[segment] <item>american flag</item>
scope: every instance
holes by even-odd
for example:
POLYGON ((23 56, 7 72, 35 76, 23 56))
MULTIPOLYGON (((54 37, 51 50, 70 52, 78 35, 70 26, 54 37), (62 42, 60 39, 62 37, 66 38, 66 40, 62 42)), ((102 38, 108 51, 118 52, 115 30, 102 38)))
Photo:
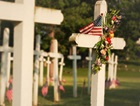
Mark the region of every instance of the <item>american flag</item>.
POLYGON ((6 96, 9 102, 13 101, 12 100, 12 85, 13 87, 12 83, 12 79, 8 81, 10 82, 8 83, 10 83, 8 88, 6 92, 6 96))
POLYGON ((64 92, 65 92, 65 90, 61 82, 59 82, 59 89, 64 92))
POLYGON ((48 82, 46 80, 46 82, 43 86, 41 91, 43 96, 45 97, 47 95, 48 91, 48 82))
POLYGON ((95 22, 92 22, 86 26, 80 29, 79 32, 85 34, 95 35, 98 36, 102 36, 103 33, 102 28, 102 15, 100 15, 93 21, 95 22))

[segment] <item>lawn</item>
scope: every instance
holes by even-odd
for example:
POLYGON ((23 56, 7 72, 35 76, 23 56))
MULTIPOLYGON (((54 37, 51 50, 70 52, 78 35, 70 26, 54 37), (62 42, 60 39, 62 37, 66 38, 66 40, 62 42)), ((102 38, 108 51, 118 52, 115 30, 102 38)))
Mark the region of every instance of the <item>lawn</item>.
MULTIPOLYGON (((120 86, 115 89, 106 89, 105 92, 105 106, 139 106, 140 98, 140 64, 132 63, 127 63, 127 65, 122 62, 118 64, 118 79, 120 82, 120 86)), ((67 82, 63 84, 66 92, 64 93, 60 91, 60 98, 61 96, 60 102, 54 102, 53 97, 53 87, 51 86, 49 87, 49 91, 46 97, 42 97, 41 92, 41 88, 39 88, 39 102, 38 106, 90 106, 90 95, 87 94, 87 68, 78 68, 78 73, 77 71, 78 79, 77 77, 78 91, 78 97, 76 98, 73 97, 73 76, 72 69, 70 68, 65 67, 64 70, 64 75, 63 77, 66 81, 67 82), (86 83, 86 88, 83 88, 83 83, 85 79, 86 83)), ((6 101, 6 106, 11 106, 11 104, 7 102, 6 101)))

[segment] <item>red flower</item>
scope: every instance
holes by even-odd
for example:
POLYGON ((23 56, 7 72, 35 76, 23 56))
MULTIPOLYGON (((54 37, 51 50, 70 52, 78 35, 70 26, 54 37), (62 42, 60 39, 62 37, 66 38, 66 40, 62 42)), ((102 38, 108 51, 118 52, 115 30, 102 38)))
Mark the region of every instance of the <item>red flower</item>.
POLYGON ((114 22, 116 20, 116 16, 113 16, 112 19, 114 22))
POLYGON ((111 38, 110 37, 106 37, 106 42, 107 40, 108 44, 111 44, 111 38))
POLYGON ((110 57, 106 56, 106 60, 109 60, 109 58, 110 57))

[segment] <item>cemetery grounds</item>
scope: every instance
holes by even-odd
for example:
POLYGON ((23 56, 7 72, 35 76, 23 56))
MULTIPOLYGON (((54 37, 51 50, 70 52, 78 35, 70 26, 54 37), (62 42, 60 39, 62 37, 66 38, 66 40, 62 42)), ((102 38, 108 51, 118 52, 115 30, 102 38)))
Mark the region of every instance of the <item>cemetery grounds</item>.
MULTIPOLYGON (((120 86, 114 89, 110 89, 106 88, 105 91, 105 106, 140 106, 140 61, 134 62, 125 62, 121 61, 120 63, 119 61, 118 68, 117 77, 120 83, 120 86)), ((77 77, 78 91, 78 97, 76 98, 73 97, 73 79, 72 68, 70 67, 64 67, 63 77, 66 81, 67 82, 63 84, 65 89, 65 92, 61 92, 60 90, 60 95, 61 99, 60 102, 54 102, 53 99, 53 88, 50 84, 49 89, 49 91, 46 97, 43 97, 41 94, 41 88, 39 88, 39 97, 38 106, 90 106, 90 95, 87 94, 87 77, 88 75, 87 68, 78 68, 77 71, 78 71, 77 73, 78 79, 77 77), (83 85, 84 79, 86 83, 86 85, 84 88, 83 85)), ((6 106, 11 106, 13 105, 6 100, 6 106)), ((45 76, 44 79, 45 81, 45 76)))

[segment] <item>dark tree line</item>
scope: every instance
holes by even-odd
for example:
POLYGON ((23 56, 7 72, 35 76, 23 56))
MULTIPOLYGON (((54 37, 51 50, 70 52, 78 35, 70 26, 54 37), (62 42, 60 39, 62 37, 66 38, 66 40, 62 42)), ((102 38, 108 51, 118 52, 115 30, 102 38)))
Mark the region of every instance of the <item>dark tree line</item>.
MULTIPOLYGON (((51 38, 48 36, 52 33, 50 32, 55 32, 55 38, 58 39, 59 45, 59 51, 65 55, 69 55, 69 49, 71 45, 72 44, 68 42, 68 40, 72 33, 78 33, 80 28, 84 26, 93 21, 94 12, 94 8, 95 2, 98 0, 36 0, 36 6, 40 6, 48 8, 60 9, 64 15, 64 19, 61 25, 49 25, 39 24, 35 24, 35 34, 40 34, 42 39, 41 48, 47 51, 49 51, 49 46, 51 38)), ((115 34, 115 37, 122 37, 124 38, 126 42, 126 46, 124 50, 120 51, 113 51, 118 54, 120 58, 124 59, 128 58, 133 59, 138 57, 140 53, 140 47, 136 45, 136 41, 140 36, 140 0, 106 0, 108 5, 108 12, 110 8, 111 9, 115 9, 120 10, 120 14, 123 16, 120 27, 118 29, 115 34)), ((80 48, 79 51, 81 51, 82 55, 86 55, 84 54, 87 53, 87 50, 83 48, 80 48)), ((5 1, 11 1, 13 2, 15 0, 2 0, 5 1)), ((8 25, 9 24, 7 22, 6 25, 8 25)), ((1 22, 3 23, 2 25, 5 23, 1 22)))

